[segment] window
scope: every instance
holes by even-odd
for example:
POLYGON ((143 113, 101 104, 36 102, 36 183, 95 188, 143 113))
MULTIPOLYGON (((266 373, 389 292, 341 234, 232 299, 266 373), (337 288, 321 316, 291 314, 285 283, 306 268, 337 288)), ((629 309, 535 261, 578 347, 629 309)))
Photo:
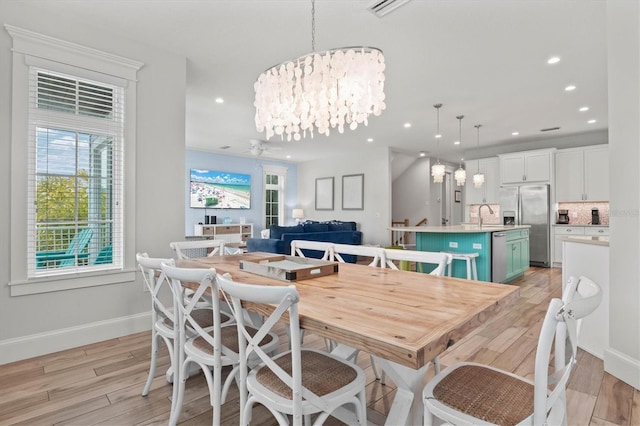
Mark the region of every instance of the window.
POLYGON ((30 153, 28 234, 31 238, 28 242, 29 251, 28 256, 29 276, 40 276, 114 267, 122 269, 122 185, 123 89, 38 68, 31 66, 29 83, 31 95, 29 113, 29 149, 30 153))
POLYGON ((264 182, 265 218, 265 228, 268 228, 272 225, 284 225, 284 211, 285 191, 286 169, 281 167, 275 167, 265 167, 264 172, 264 182))
POLYGON ((16 296, 135 281, 135 237, 123 231, 135 221, 135 198, 124 194, 135 194, 135 163, 136 139, 136 96, 137 72, 144 65, 140 62, 4 24, 13 41, 11 132, 11 210, 10 295, 16 296))

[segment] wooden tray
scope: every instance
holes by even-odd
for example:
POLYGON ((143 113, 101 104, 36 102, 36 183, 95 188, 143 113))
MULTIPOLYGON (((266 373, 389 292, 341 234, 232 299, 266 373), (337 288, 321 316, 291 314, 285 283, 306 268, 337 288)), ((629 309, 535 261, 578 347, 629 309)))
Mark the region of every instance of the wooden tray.
POLYGON ((240 269, 247 272, 287 282, 297 281, 306 279, 334 274, 338 272, 338 263, 316 259, 282 255, 275 255, 275 256, 252 260, 240 260, 240 269))

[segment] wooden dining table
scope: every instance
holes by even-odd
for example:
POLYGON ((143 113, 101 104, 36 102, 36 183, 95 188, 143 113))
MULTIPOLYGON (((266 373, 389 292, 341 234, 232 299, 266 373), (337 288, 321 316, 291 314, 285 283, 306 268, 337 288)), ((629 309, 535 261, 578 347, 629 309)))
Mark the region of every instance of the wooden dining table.
MULTIPOLYGON (((177 261, 179 267, 215 268, 217 273, 229 273, 235 281, 265 285, 295 285, 300 295, 299 309, 300 325, 305 331, 339 342, 336 352, 346 354, 351 347, 372 354, 377 363, 396 384, 397 391, 385 424, 422 424, 422 406, 421 393, 428 367, 435 358, 466 335, 497 315, 519 297, 519 287, 515 286, 454 278, 354 264, 339 263, 337 273, 315 277, 290 283, 248 272, 240 268, 240 260, 259 260, 273 258, 273 253, 252 252, 239 255, 217 256, 177 261)), ((260 314, 269 314, 270 306, 247 306, 260 314)))

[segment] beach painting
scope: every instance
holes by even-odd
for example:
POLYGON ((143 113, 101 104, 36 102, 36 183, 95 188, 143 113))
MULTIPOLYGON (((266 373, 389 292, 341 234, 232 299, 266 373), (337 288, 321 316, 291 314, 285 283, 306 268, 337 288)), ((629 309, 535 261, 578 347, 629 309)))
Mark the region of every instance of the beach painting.
POLYGON ((251 176, 246 174, 196 169, 190 169, 190 207, 195 208, 228 209, 250 209, 251 176))

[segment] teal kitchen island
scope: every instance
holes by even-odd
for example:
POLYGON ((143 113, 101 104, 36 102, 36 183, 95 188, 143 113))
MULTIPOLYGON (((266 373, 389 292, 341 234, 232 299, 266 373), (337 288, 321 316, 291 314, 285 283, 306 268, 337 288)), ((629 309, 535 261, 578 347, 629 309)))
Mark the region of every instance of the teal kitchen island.
MULTIPOLYGON (((494 264, 506 270, 496 281, 506 283, 522 276, 529 267, 529 225, 457 225, 455 226, 442 226, 394 227, 393 230, 416 233, 416 249, 423 251, 445 252, 466 254, 471 253, 478 253, 476 261, 478 280, 483 281, 492 281, 492 268, 494 264), (492 247, 492 243, 500 246, 492 247), (493 233, 498 233, 494 238, 493 233)), ((465 260, 453 260, 452 276, 460 278, 467 278, 467 270, 465 260)))

